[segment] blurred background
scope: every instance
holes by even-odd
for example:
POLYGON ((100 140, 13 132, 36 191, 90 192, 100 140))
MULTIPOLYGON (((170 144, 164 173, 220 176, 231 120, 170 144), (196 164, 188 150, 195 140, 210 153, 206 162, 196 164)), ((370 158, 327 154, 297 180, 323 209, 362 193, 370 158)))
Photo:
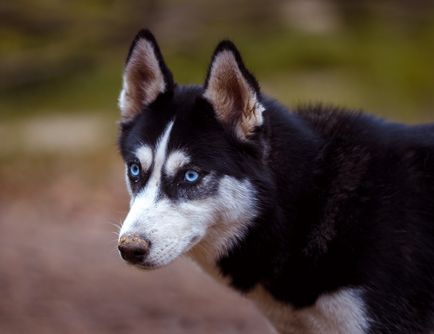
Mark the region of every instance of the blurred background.
POLYGON ((117 153, 117 101, 124 59, 133 36, 142 27, 151 28, 159 42, 168 64, 179 83, 202 83, 212 50, 220 39, 230 38, 239 46, 248 67, 255 73, 265 92, 289 105, 319 101, 357 108, 395 120, 410 123, 434 121, 434 2, 421 0, 371 1, 343 0, 245 0, 202 1, 196 0, 74 0, 17 0, 0 3, 0 333, 272 333, 267 324, 252 306, 241 297, 214 283, 185 258, 166 268, 153 272, 141 272, 122 263, 116 251, 116 231, 127 211, 128 197, 123 185, 123 165, 117 153))

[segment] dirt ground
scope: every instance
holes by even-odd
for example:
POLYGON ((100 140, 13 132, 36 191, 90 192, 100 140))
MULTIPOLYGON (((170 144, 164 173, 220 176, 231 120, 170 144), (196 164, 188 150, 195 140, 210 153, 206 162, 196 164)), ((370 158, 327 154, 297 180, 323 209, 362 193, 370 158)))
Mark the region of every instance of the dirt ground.
POLYGON ((116 253, 116 229, 127 210, 128 199, 123 182, 122 165, 114 150, 106 155, 50 155, 8 159, 2 157, 0 170, 0 333, 224 333, 272 333, 270 327, 250 302, 211 280, 187 259, 181 259, 166 268, 151 272, 138 270, 125 264, 116 253))

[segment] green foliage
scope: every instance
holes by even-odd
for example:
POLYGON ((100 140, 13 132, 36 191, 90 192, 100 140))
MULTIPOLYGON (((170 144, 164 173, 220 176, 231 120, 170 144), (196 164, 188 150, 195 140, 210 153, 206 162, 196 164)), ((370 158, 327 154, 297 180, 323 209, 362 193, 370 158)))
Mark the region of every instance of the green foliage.
POLYGON ((347 15, 355 13, 341 10, 339 2, 334 5, 337 24, 332 29, 312 32, 291 24, 282 15, 282 1, 271 1, 265 9, 261 1, 226 1, 216 4, 209 1, 124 1, 80 0, 72 2, 49 0, 35 2, 21 0, 0 5, 0 48, 1 54, 0 115, 4 117, 20 117, 32 114, 68 112, 105 112, 116 118, 116 106, 124 57, 134 33, 143 25, 153 28, 177 81, 183 83, 199 83, 203 81, 212 50, 219 39, 229 37, 237 43, 248 65, 255 73, 266 92, 288 103, 323 101, 367 109, 372 112, 408 121, 433 118, 434 91, 434 12, 426 10, 421 17, 419 12, 412 15, 390 15, 385 9, 372 7, 368 12, 361 11, 356 24, 347 15))

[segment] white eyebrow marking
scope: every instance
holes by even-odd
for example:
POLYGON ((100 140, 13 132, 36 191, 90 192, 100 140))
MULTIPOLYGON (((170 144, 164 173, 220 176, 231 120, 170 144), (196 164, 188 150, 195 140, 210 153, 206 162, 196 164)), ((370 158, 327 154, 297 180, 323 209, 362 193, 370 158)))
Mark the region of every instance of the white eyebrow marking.
POLYGON ((152 150, 149 146, 145 145, 143 145, 138 148, 135 152, 136 157, 138 158, 141 164, 143 171, 146 171, 151 167, 153 158, 153 154, 152 150))
POLYGON ((180 150, 178 150, 170 154, 165 164, 165 171, 167 175, 173 177, 179 169, 187 164, 191 161, 190 157, 184 152, 180 150))
POLYGON ((167 149, 171 131, 173 125, 173 121, 168 124, 168 125, 164 131, 163 134, 157 142, 155 151, 154 160, 154 166, 148 181, 144 189, 139 194, 143 201, 149 205, 156 202, 158 196, 158 192, 160 185, 162 168, 165 161, 167 149))
MULTIPOLYGON (((170 135, 172 127, 174 122, 172 121, 167 127, 162 137, 161 136, 159 140, 157 143, 155 157, 155 162, 154 160, 155 165, 153 173, 152 172, 153 176, 156 172, 159 180, 161 176, 161 171, 164 163, 166 159, 167 148, 170 135)), ((151 177, 152 179, 152 174, 151 177)))

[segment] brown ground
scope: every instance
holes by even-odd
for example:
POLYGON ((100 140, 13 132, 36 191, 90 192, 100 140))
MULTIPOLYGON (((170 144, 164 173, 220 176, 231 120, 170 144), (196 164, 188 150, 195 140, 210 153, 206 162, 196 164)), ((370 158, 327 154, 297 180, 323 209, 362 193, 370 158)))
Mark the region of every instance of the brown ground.
POLYGON ((231 291, 218 285, 202 273, 186 259, 179 260, 166 268, 151 272, 140 271, 123 263, 117 253, 116 248, 115 224, 120 222, 127 209, 127 195, 124 189, 121 163, 114 151, 108 155, 99 156, 49 155, 9 159, 2 157, 0 168, 0 333, 205 333, 271 333, 269 326, 250 303, 231 291))

